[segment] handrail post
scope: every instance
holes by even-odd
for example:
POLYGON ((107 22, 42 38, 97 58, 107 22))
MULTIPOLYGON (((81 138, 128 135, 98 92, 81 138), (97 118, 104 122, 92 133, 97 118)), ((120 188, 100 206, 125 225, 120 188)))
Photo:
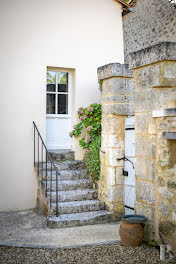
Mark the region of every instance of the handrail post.
POLYGON ((51 165, 50 172, 50 210, 52 207, 52 163, 50 160, 50 167, 51 165))
POLYGON ((47 183, 48 171, 47 164, 48 166, 47 161, 48 163, 48 159, 47 150, 46 153, 46 164, 45 168, 46 172, 46 194, 45 192, 47 198, 47 183))
POLYGON ((38 136, 38 177, 39 175, 39 134, 38 136))
POLYGON ((35 124, 34 126, 34 168, 35 166, 35 124))
POLYGON ((43 182, 43 144, 41 144, 41 152, 42 166, 42 175, 41 173, 42 180, 43 182))
POLYGON ((58 170, 56 170, 56 216, 57 218, 59 214, 58 209, 58 170))

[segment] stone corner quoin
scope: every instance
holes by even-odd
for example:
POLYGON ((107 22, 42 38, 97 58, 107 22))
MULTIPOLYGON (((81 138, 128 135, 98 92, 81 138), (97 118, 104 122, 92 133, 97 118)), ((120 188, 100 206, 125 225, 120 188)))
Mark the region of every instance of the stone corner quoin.
POLYGON ((134 52, 129 54, 129 65, 130 69, 134 69, 137 68, 151 64, 167 60, 176 60, 176 42, 162 42, 153 46, 134 52))
POLYGON ((113 77, 133 77, 133 71, 131 70, 130 69, 128 64, 112 63, 106 65, 99 67, 98 66, 97 72, 98 80, 100 81, 104 79, 107 79, 113 77))

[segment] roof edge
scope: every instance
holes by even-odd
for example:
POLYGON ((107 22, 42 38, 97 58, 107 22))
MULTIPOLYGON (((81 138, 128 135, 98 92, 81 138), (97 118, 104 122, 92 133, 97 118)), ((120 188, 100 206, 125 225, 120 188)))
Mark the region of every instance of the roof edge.
POLYGON ((116 0, 126 8, 130 8, 130 5, 126 2, 123 0, 116 0))

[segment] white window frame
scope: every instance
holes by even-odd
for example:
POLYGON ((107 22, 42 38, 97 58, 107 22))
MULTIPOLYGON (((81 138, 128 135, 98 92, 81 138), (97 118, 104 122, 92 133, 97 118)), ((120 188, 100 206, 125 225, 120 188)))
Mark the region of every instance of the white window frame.
MULTIPOLYGON (((62 69, 58 68, 57 70, 49 67, 48 66, 47 73, 48 71, 53 72, 61 72, 68 73, 68 92, 58 92, 58 86, 57 77, 57 73, 56 76, 56 88, 55 92, 51 92, 47 91, 47 87, 46 89, 46 95, 49 94, 55 94, 55 112, 57 112, 58 102, 58 94, 67 94, 68 96, 68 114, 46 114, 46 117, 55 118, 70 118, 71 116, 71 106, 72 100, 71 102, 72 94, 71 96, 72 92, 72 73, 71 71, 66 69, 62 69)), ((47 101, 46 99, 46 103, 47 105, 47 101)), ((47 86, 47 82, 46 85, 47 86)))

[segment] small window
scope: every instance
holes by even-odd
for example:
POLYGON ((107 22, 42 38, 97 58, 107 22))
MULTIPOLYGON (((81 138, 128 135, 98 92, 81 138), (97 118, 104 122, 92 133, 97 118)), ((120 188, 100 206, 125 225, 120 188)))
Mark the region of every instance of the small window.
POLYGON ((58 114, 68 114, 68 95, 66 94, 58 94, 58 114))
POLYGON ((47 85, 46 89, 47 95, 47 100, 46 113, 49 114, 68 114, 68 74, 67 72, 47 71, 47 85))

